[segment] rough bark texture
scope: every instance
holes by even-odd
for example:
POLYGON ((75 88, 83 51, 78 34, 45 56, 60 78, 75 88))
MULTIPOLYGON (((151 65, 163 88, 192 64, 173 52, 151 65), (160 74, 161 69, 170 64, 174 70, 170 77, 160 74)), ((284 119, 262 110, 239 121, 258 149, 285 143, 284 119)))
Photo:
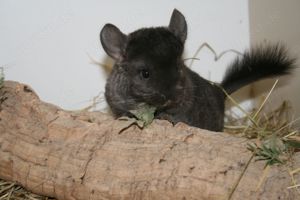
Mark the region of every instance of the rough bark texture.
POLYGON ((15 181, 33 192, 62 199, 82 200, 93 199, 216 199, 227 199, 232 189, 238 181, 244 169, 246 170, 231 199, 286 199, 299 199, 299 195, 295 189, 287 189, 292 183, 287 169, 293 169, 299 166, 300 155, 296 154, 294 160, 289 166, 271 167, 261 185, 257 188, 264 171, 264 163, 251 161, 250 165, 246 168, 248 161, 251 157, 251 153, 246 149, 247 140, 231 136, 225 133, 217 133, 190 127, 181 123, 173 127, 169 122, 156 120, 148 128, 141 130, 134 125, 120 133, 129 122, 114 120, 107 114, 92 112, 77 113, 63 110, 53 105, 42 102, 29 86, 13 82, 7 81, 0 92, 0 178, 15 181))

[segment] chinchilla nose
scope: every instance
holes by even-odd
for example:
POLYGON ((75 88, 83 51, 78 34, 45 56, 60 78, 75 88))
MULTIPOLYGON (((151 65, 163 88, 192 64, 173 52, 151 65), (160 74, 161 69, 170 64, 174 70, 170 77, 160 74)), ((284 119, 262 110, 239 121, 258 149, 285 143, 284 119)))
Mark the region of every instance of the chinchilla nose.
POLYGON ((167 100, 166 96, 163 94, 159 94, 154 96, 156 97, 154 98, 152 103, 156 105, 156 106, 160 106, 164 104, 165 104, 165 103, 167 100))
POLYGON ((159 97, 159 105, 160 105, 164 104, 167 100, 166 96, 164 94, 160 94, 159 97))

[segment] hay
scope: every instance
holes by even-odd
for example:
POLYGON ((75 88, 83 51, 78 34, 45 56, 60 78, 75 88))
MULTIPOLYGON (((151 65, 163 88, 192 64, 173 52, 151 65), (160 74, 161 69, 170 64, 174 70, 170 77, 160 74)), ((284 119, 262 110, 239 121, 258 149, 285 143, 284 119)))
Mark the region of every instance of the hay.
POLYGON ((0 67, 0 89, 3 85, 4 81, 4 76, 3 67, 0 67))
POLYGON ((37 195, 25 190, 25 189, 13 182, 1 180, 0 178, 0 200, 55 200, 54 198, 39 196, 41 195, 37 195))
MULTIPOLYGON (((249 139, 253 139, 256 141, 253 143, 249 143, 249 148, 256 156, 257 160, 266 160, 266 164, 269 165, 281 163, 282 164, 289 160, 295 151, 300 151, 300 133, 298 128, 294 126, 295 122, 299 120, 299 118, 295 119, 292 118, 291 109, 292 109, 288 101, 284 101, 278 108, 272 111, 265 113, 255 114, 260 109, 253 109, 252 114, 248 114, 251 116, 256 116, 251 118, 247 115, 239 119, 229 119, 231 125, 225 125, 225 132, 245 137, 249 139), (251 123, 254 117, 255 123, 251 123)), ((231 116, 227 116, 227 118, 231 118, 231 116)))

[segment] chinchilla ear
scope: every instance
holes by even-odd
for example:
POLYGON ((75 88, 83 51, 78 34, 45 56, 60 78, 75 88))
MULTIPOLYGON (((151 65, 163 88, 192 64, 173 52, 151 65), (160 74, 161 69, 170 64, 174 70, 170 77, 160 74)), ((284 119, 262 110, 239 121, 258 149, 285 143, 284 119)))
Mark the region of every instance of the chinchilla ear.
POLYGON ((106 24, 102 29, 100 33, 100 37, 101 43, 106 53, 114 59, 118 61, 120 61, 124 50, 127 38, 127 36, 120 31, 117 27, 112 24, 106 24))
POLYGON ((170 30, 184 43, 187 37, 187 24, 185 18, 182 13, 181 13, 176 9, 174 9, 170 20, 169 26, 169 30, 170 30))

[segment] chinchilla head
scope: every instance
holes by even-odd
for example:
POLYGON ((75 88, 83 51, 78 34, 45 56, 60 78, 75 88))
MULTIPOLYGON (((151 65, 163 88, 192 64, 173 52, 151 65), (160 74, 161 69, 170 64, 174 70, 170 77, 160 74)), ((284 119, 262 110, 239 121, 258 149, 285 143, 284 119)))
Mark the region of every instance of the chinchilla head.
POLYGON ((116 64, 114 67, 119 67, 123 69, 122 71, 128 79, 130 83, 130 96, 142 102, 157 106, 161 106, 169 102, 175 101, 178 93, 182 89, 180 85, 182 81, 182 73, 183 61, 181 59, 187 34, 187 25, 184 17, 180 12, 175 9, 173 13, 168 27, 144 28, 138 30, 127 35, 123 33, 115 26, 111 24, 106 24, 101 31, 100 36, 101 43, 107 54, 115 60, 116 64))

